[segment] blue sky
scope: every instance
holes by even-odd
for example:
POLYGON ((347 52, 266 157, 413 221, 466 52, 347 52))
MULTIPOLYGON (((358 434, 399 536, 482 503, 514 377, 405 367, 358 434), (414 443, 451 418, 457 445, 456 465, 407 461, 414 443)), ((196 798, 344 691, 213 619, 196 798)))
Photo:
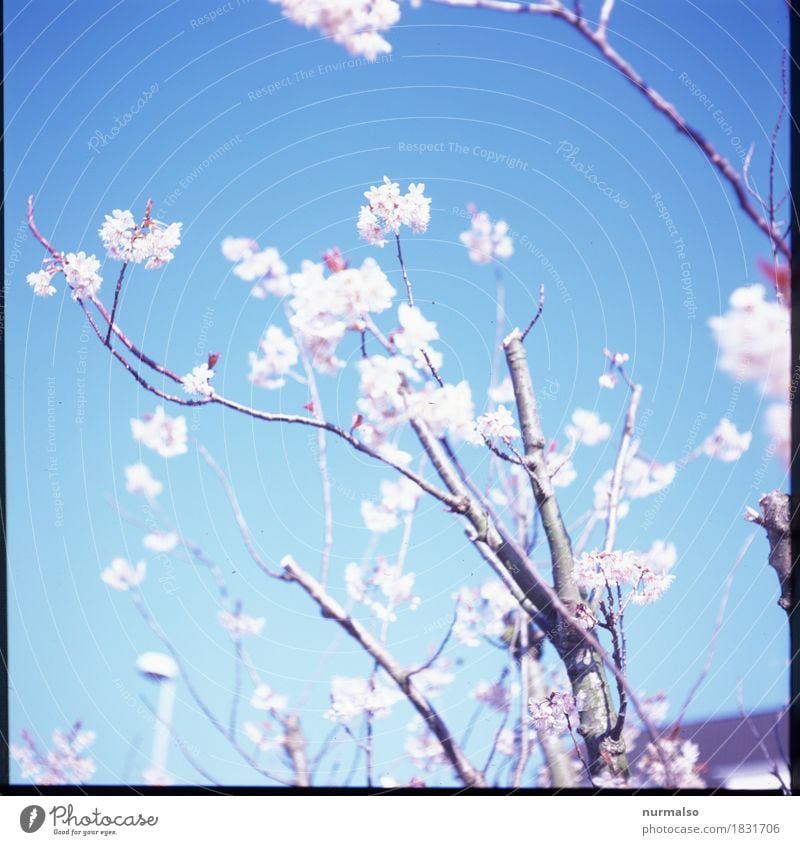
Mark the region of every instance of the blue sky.
MULTIPOLYGON (((255 0, 236 4, 212 23, 197 26, 203 3, 172 2, 152 12, 138 4, 6 3, 6 383, 12 738, 25 726, 42 738, 80 718, 97 733, 95 783, 135 780, 145 764, 153 725, 137 697, 154 695, 133 668, 137 654, 159 647, 126 599, 100 582, 99 572, 115 556, 150 559, 147 602, 184 654, 194 680, 216 712, 226 714, 233 677, 232 649, 218 623, 211 579, 178 557, 160 563, 141 546, 141 531, 121 520, 110 499, 143 518, 142 503, 125 493, 123 467, 142 458, 167 486, 161 503, 222 567, 233 595, 268 621, 252 653, 268 682, 295 702, 308 690, 302 716, 311 740, 323 738, 330 675, 368 673, 370 664, 295 587, 264 582, 247 556, 219 485, 194 453, 167 461, 141 452, 130 436, 129 420, 156 406, 86 333, 82 314, 67 295, 34 301, 24 275, 38 266, 42 251, 23 230, 25 198, 35 193, 39 226, 60 249, 102 252, 95 230, 113 207, 141 210, 149 196, 159 217, 184 223, 183 244, 164 271, 131 273, 121 304, 122 324, 148 353, 185 373, 212 348, 222 354, 217 384, 225 394, 265 409, 300 411, 307 398, 299 383, 275 392, 254 390, 246 380, 248 354, 269 322, 283 323, 278 300, 255 301, 219 252, 224 235, 246 235, 278 248, 291 268, 336 244, 357 264, 368 255, 378 258, 399 294, 403 285, 393 256, 357 240, 355 220, 364 190, 387 174, 399 182, 424 181, 434 209, 427 233, 405 239, 405 255, 423 313, 439 325, 447 381, 469 377, 479 406, 486 389, 495 327, 492 271, 471 265, 458 239, 468 201, 510 222, 517 251, 505 268, 510 326, 533 315, 540 282, 549 292, 544 316, 528 343, 535 384, 558 385, 541 404, 545 433, 558 438, 575 407, 595 408, 616 430, 610 442, 577 454, 578 479, 561 500, 568 523, 586 511, 595 479, 611 466, 624 412, 624 395, 599 389, 603 345, 630 352, 633 376, 644 385, 640 426, 643 452, 665 462, 680 457, 699 414, 703 437, 727 411, 740 430, 754 430, 752 447, 737 464, 691 463, 647 518, 653 500, 638 501, 620 529, 620 542, 633 549, 667 538, 678 546, 677 582, 661 602, 638 613, 630 624, 630 676, 635 687, 652 694, 663 688, 678 707, 702 665, 725 577, 751 528, 739 516, 763 491, 786 484, 783 467, 765 457, 761 400, 749 384, 738 387, 715 367, 715 347, 706 323, 738 285, 759 281, 756 261, 769 247, 702 156, 563 23, 469 10, 405 7, 390 60, 356 64, 340 47, 281 19, 278 7, 255 0), (692 283, 683 288, 673 241, 652 197, 658 193, 683 237, 692 283), (570 163, 593 168, 622 200, 611 202, 570 163), (131 120, 123 118, 140 97, 146 101, 131 120)), ((613 39, 619 50, 735 163, 753 140, 755 184, 765 185, 769 139, 779 104, 781 50, 787 36, 783 2, 709 2, 698 8, 682 2, 616 5, 613 39), (689 79, 715 104, 713 112, 692 95, 689 79)), ((206 444, 231 476, 262 551, 273 561, 289 552, 315 572, 321 541, 321 500, 308 431, 260 424, 214 407, 188 415, 192 435, 206 444)), ((750 710, 775 708, 788 696, 787 631, 760 534, 738 570, 711 674, 692 705, 691 718, 735 713, 738 680, 750 710)), ((436 645, 455 590, 489 576, 453 518, 423 499, 408 559, 425 603, 393 625, 390 644, 401 660, 420 660, 436 645)), ((330 441, 336 524, 332 584, 341 598, 345 564, 361 557, 369 541, 357 509, 387 475, 373 462, 330 441)), ((204 764, 224 783, 260 783, 204 720, 180 686, 175 726, 204 764)), ((501 671, 494 649, 448 651, 459 663, 458 679, 442 700, 442 713, 460 735, 474 707, 468 690, 501 671)), ((380 728, 375 771, 411 776, 409 764, 397 762, 412 711, 402 703, 380 728)), ((341 378, 321 381, 327 417, 349 424, 356 396, 351 367, 341 378)), ((497 722, 480 723, 466 750, 483 760, 497 722)), ((343 783, 354 751, 349 747, 328 757, 339 765, 330 782, 343 783)), ((173 746, 169 766, 182 782, 197 776, 173 746)), ((780 136, 778 182, 784 187, 789 136, 780 136)), ((382 538, 380 550, 395 555, 399 534, 382 538)), ((107 263, 104 291, 108 302, 115 266, 107 263)), ((469 453, 466 461, 480 473, 486 457, 469 453)), ((358 358, 357 344, 349 340, 345 357, 358 358)))

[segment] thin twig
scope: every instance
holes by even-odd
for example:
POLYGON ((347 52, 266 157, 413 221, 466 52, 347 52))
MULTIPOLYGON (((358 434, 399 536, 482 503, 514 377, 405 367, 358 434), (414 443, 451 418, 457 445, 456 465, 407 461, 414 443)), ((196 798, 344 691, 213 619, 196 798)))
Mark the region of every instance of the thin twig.
POLYGON ((412 288, 406 269, 402 253, 399 233, 395 234, 397 249, 397 257, 400 264, 403 279, 405 283, 409 305, 410 307, 414 307, 414 304, 412 288))
POLYGON ((521 340, 523 343, 528 334, 537 322, 542 314, 544 306, 544 290, 545 292, 544 284, 540 284, 540 288, 538 309, 533 318, 521 334, 521 340))

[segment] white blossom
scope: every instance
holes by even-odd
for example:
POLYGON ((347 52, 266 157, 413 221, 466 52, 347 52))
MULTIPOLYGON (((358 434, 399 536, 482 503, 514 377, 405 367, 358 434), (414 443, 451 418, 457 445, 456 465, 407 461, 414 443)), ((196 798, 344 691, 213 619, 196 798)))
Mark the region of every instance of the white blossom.
POLYGON ((186 453, 188 449, 188 433, 186 420, 183 416, 172 418, 167 415, 162 406, 158 406, 152 414, 147 414, 141 419, 131 419, 131 429, 134 440, 155 451, 161 456, 166 458, 186 453))
POLYGON ((96 770, 94 759, 85 751, 94 743, 96 736, 93 731, 83 729, 79 721, 66 733, 58 729, 54 730, 52 735, 53 749, 44 751, 40 751, 29 736, 23 734, 26 740, 24 745, 11 744, 9 750, 10 756, 20 767, 21 777, 38 785, 47 785, 51 786, 80 784, 89 780, 96 770))
POLYGON ((253 693, 250 702, 251 706, 256 709, 278 711, 284 709, 287 703, 286 696, 275 693, 266 683, 259 683, 253 693))
POLYGON ((265 331, 259 343, 259 352, 249 352, 250 372, 248 378, 255 386, 270 389, 281 388, 285 383, 285 377, 298 362, 299 358, 299 351, 293 338, 286 335, 279 326, 270 325, 265 331))
POLYGON ((380 504, 366 500, 361 503, 361 515, 368 530, 378 533, 385 533, 396 528, 399 523, 396 513, 386 509, 380 504))
POLYGON ((400 19, 400 7, 394 0, 269 0, 280 5, 284 16, 309 29, 315 27, 355 56, 362 56, 373 62, 379 55, 391 52, 391 47, 382 34, 400 19))
POLYGON ((401 226, 408 226, 414 233, 423 233, 429 224, 431 199, 424 196, 424 184, 410 184, 406 194, 401 195, 399 185, 384 176, 384 182, 379 186, 373 186, 365 194, 369 204, 361 207, 357 226, 360 237, 374 245, 385 246, 387 236, 399 234, 401 226))
POLYGON ((784 397, 788 395, 790 375, 791 338, 789 331, 789 311, 782 303, 765 299, 765 289, 761 284, 736 289, 730 296, 730 310, 723 315, 710 318, 709 323, 720 350, 718 368, 739 380, 756 382, 764 393, 771 396, 784 397))
POLYGON ((612 431, 609 424, 600 421, 599 416, 596 412, 578 408, 574 411, 571 418, 571 423, 565 427, 565 433, 570 439, 587 446, 595 445, 607 439, 612 431))
POLYGON ((478 417, 475 424, 477 432, 483 437, 490 439, 497 437, 501 438, 504 442, 509 443, 513 440, 519 438, 520 434, 515 425, 514 417, 504 405, 500 405, 495 411, 488 412, 478 417))
POLYGON ((701 449, 706 455, 724 462, 732 462, 738 460, 749 447, 753 435, 749 432, 741 433, 737 431, 736 426, 727 418, 723 418, 711 434, 702 442, 701 449))
POLYGON ((125 467, 126 486, 126 490, 133 494, 141 494, 149 499, 154 498, 160 494, 163 490, 163 484, 154 478, 146 464, 139 463, 125 467))
POLYGON ((52 284, 53 273, 46 268, 37 272, 27 273, 26 281, 33 289, 34 295, 41 297, 51 296, 56 293, 56 289, 52 284))
POLYGON ((513 255, 513 243, 508 233, 509 229, 508 224, 503 220, 492 221, 486 212, 477 212, 472 215, 470 228, 459 235, 460 240, 467 247, 470 260, 477 264, 488 264, 497 259, 506 259, 513 255))
POLYGON ((147 549, 157 553, 168 553, 174 550, 180 541, 179 535, 174 532, 155 532, 144 535, 143 544, 147 549))
POLYGON ((324 718, 346 724, 354 719, 366 714, 374 718, 383 719, 390 715, 392 705, 404 697, 397 688, 389 688, 376 679, 372 681, 364 678, 335 676, 331 682, 331 707, 324 713, 324 718))
POLYGON ((182 377, 181 381, 185 392, 190 395, 198 395, 206 397, 210 397, 215 393, 210 381, 214 374, 214 370, 209 368, 208 363, 201 363, 193 368, 191 372, 182 377))
POLYGON ((142 778, 145 785, 157 787, 166 787, 175 785, 175 779, 169 773, 162 769, 151 767, 142 771, 142 778))
POLYGON ((175 258, 173 251, 181 242, 182 223, 167 223, 151 218, 141 227, 137 226, 132 213, 128 210, 115 209, 111 215, 105 215, 105 221, 99 230, 99 234, 110 258, 135 263, 145 263, 145 269, 157 269, 175 258))
POLYGON ((552 484, 556 487, 567 487, 577 478, 577 474, 570 456, 554 451, 548 451, 545 457, 547 468, 550 474, 552 484))
POLYGON ((243 731, 246 736, 256 747, 259 751, 271 751, 279 749, 283 746, 283 738, 270 736, 274 729, 272 725, 267 722, 263 722, 258 725, 250 721, 245 721, 242 726, 243 731))
POLYGON ((790 408, 789 403, 775 403, 768 406, 765 412, 765 428, 771 442, 770 447, 781 459, 784 465, 788 466, 790 462, 791 447, 790 408))
POLYGON ((425 319, 419 307, 412 307, 405 303, 401 303, 398 308, 398 317, 401 328, 392 335, 392 340, 397 350, 402 354, 414 360, 419 368, 427 368, 428 365, 423 356, 422 351, 426 353, 434 367, 439 368, 442 362, 442 355, 431 348, 429 344, 439 338, 437 327, 436 323, 425 319))
POLYGON ((234 641, 240 641, 243 636, 260 634, 265 622, 263 617, 255 618, 239 613, 232 613, 223 610, 218 612, 218 618, 222 626, 229 634, 234 641))
POLYGON ((146 573, 146 565, 145 561, 139 561, 134 567, 125 558, 117 557, 112 560, 110 565, 101 572, 101 579, 107 586, 119 591, 126 591, 139 586, 144 580, 146 573))
POLYGON ((456 385, 446 383, 442 388, 429 382, 425 384, 422 390, 415 392, 408 397, 408 410, 411 415, 421 420, 428 426, 435 437, 449 436, 456 442, 463 440, 474 443, 475 437, 474 407, 469 383, 465 379, 456 385))
POLYGON ((73 299, 80 300, 93 297, 98 291, 102 282, 102 278, 97 272, 101 264, 94 255, 87 256, 84 251, 76 253, 67 253, 63 263, 63 271, 69 285, 73 291, 73 299))

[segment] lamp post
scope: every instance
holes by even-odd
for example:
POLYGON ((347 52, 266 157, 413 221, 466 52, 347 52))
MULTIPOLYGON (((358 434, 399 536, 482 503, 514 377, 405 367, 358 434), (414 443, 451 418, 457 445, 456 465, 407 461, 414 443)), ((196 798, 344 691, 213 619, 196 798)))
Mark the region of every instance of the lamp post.
POLYGON ((147 679, 158 683, 159 689, 151 757, 151 767, 145 774, 146 779, 153 785, 165 785, 169 783, 166 766, 176 688, 175 679, 178 673, 178 666, 171 657, 163 653, 147 652, 139 657, 136 664, 138 671, 147 679))

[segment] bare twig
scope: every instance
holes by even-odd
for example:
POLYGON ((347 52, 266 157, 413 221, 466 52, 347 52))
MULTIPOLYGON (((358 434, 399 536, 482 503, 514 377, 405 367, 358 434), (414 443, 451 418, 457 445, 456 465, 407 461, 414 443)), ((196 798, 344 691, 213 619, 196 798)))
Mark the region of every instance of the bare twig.
POLYGON ((754 532, 745 541, 739 552, 732 566, 724 584, 721 598, 714 626, 703 666, 698 676, 689 691, 675 721, 675 726, 680 726, 689 706, 708 674, 716 651, 716 647, 736 573, 756 535, 754 532))
POLYGON ((407 291, 408 302, 411 307, 414 307, 413 293, 412 288, 406 269, 402 253, 399 233, 395 234, 397 249, 397 257, 401 267, 402 275, 407 291))
POLYGON ((741 175, 704 135, 684 118, 677 108, 644 80, 637 70, 612 47, 608 43, 604 32, 595 31, 583 17, 557 0, 541 3, 524 4, 505 0, 433 0, 438 3, 456 7, 482 8, 517 14, 543 14, 565 21, 593 46, 602 56, 611 65, 638 90, 654 109, 670 121, 675 128, 695 145, 719 174, 732 188, 743 211, 770 240, 774 246, 786 259, 791 260, 791 247, 751 203, 741 175))
POLYGON ((543 311, 544 305, 544 284, 540 284, 540 288, 538 309, 534 316, 525 329, 521 334, 521 340, 523 343, 528 334, 538 321, 543 311))

